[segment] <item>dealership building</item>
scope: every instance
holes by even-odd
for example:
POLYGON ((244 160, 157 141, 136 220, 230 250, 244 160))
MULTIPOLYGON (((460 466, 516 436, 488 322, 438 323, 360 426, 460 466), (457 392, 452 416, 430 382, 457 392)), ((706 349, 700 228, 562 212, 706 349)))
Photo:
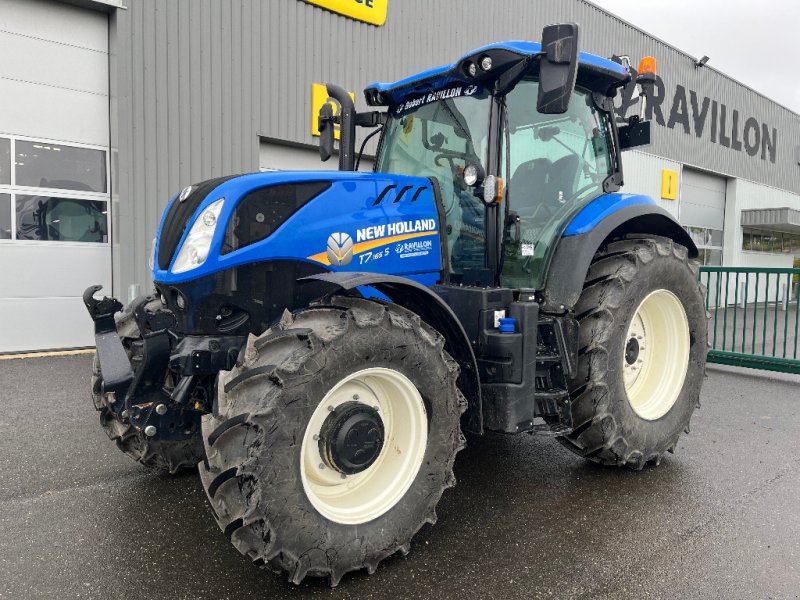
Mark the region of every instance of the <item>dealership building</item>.
POLYGON ((657 57, 658 78, 647 116, 653 120, 652 143, 624 154, 624 191, 648 194, 691 232, 705 265, 787 267, 800 257, 800 115, 585 0, 232 0, 0 0, 0 98, 0 352, 93 346, 92 325, 80 298, 87 285, 98 283, 124 301, 150 289, 148 259, 160 216, 170 198, 186 185, 212 177, 255 170, 335 168, 335 160, 320 164, 316 147, 315 112, 326 97, 312 84, 337 83, 355 94, 357 109, 366 109, 361 90, 374 81, 390 81, 455 60, 471 49, 498 40, 523 39, 538 41, 543 25, 571 20, 581 25, 581 49, 603 56, 657 57))

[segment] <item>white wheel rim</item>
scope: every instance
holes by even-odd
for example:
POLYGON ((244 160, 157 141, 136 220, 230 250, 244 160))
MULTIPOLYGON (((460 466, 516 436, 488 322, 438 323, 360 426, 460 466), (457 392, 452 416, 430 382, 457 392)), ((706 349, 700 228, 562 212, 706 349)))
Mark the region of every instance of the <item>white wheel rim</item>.
POLYGON ((428 421, 426 408, 419 391, 409 379, 397 371, 385 368, 368 368, 354 373, 344 378, 329 391, 316 408, 307 425, 301 448, 301 477, 304 490, 313 507, 328 520, 343 524, 361 524, 376 519, 396 505, 410 488, 422 464, 427 444, 428 421), (384 428, 384 439, 382 448, 372 464, 360 473, 345 475, 328 464, 321 454, 318 439, 327 418, 338 406, 355 401, 377 409, 384 428))
POLYGON ((668 413, 676 402, 683 386, 688 368, 690 341, 688 319, 682 304, 675 294, 665 289, 658 289, 644 298, 635 312, 622 348, 623 378, 628 402, 638 416, 646 420, 656 420, 668 413))

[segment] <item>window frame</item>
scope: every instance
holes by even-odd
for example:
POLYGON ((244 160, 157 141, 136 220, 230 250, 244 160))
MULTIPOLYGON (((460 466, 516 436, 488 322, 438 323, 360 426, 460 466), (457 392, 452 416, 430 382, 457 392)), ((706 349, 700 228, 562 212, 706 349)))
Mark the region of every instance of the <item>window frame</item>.
POLYGON ((11 161, 10 184, 0 184, 0 193, 10 195, 11 239, 0 239, 0 245, 15 244, 24 246, 63 247, 110 247, 113 239, 113 227, 111 194, 110 149, 106 146, 78 143, 53 139, 12 134, 0 132, 0 138, 10 139, 10 157, 11 161), (26 142, 39 143, 102 151, 105 158, 106 192, 95 192, 91 191, 16 185, 16 144, 17 140, 26 142), (107 242, 58 241, 54 240, 25 240, 17 239, 17 225, 16 200, 17 196, 41 196, 45 197, 104 202, 106 207, 107 229, 107 242))

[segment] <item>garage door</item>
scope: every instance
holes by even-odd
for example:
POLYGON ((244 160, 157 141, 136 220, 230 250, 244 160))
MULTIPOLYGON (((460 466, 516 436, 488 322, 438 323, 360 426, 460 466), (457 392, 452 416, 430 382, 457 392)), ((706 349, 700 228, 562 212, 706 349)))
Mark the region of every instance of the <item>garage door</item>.
POLYGON ((700 261, 706 265, 721 265, 724 225, 726 190, 727 182, 726 178, 704 172, 683 168, 681 187, 680 222, 687 229, 700 250, 700 261))
POLYGON ((110 197, 108 166, 108 15, 50 0, 4 0, 0 5, 0 57, 0 98, 4 99, 0 113, 0 313, 0 352, 8 352, 93 346, 92 326, 81 300, 82 290, 96 282, 111 290, 110 197))

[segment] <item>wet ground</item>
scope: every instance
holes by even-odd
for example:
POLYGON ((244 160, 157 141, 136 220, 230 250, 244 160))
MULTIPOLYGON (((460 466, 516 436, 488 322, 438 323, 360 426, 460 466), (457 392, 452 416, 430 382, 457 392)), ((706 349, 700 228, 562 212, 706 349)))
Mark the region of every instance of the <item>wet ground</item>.
POLYGON ((710 367, 690 436, 682 437, 675 455, 639 473, 593 466, 564 451, 554 440, 523 435, 473 438, 456 463, 457 487, 444 495, 436 527, 425 527, 413 542, 411 555, 387 560, 373 576, 350 574, 334 591, 318 580, 296 587, 251 565, 229 544, 214 523, 196 475, 169 477, 153 474, 120 454, 101 430, 87 392, 90 356, 0 361, 0 598, 389 598, 797 598, 800 593, 800 378, 710 367))

